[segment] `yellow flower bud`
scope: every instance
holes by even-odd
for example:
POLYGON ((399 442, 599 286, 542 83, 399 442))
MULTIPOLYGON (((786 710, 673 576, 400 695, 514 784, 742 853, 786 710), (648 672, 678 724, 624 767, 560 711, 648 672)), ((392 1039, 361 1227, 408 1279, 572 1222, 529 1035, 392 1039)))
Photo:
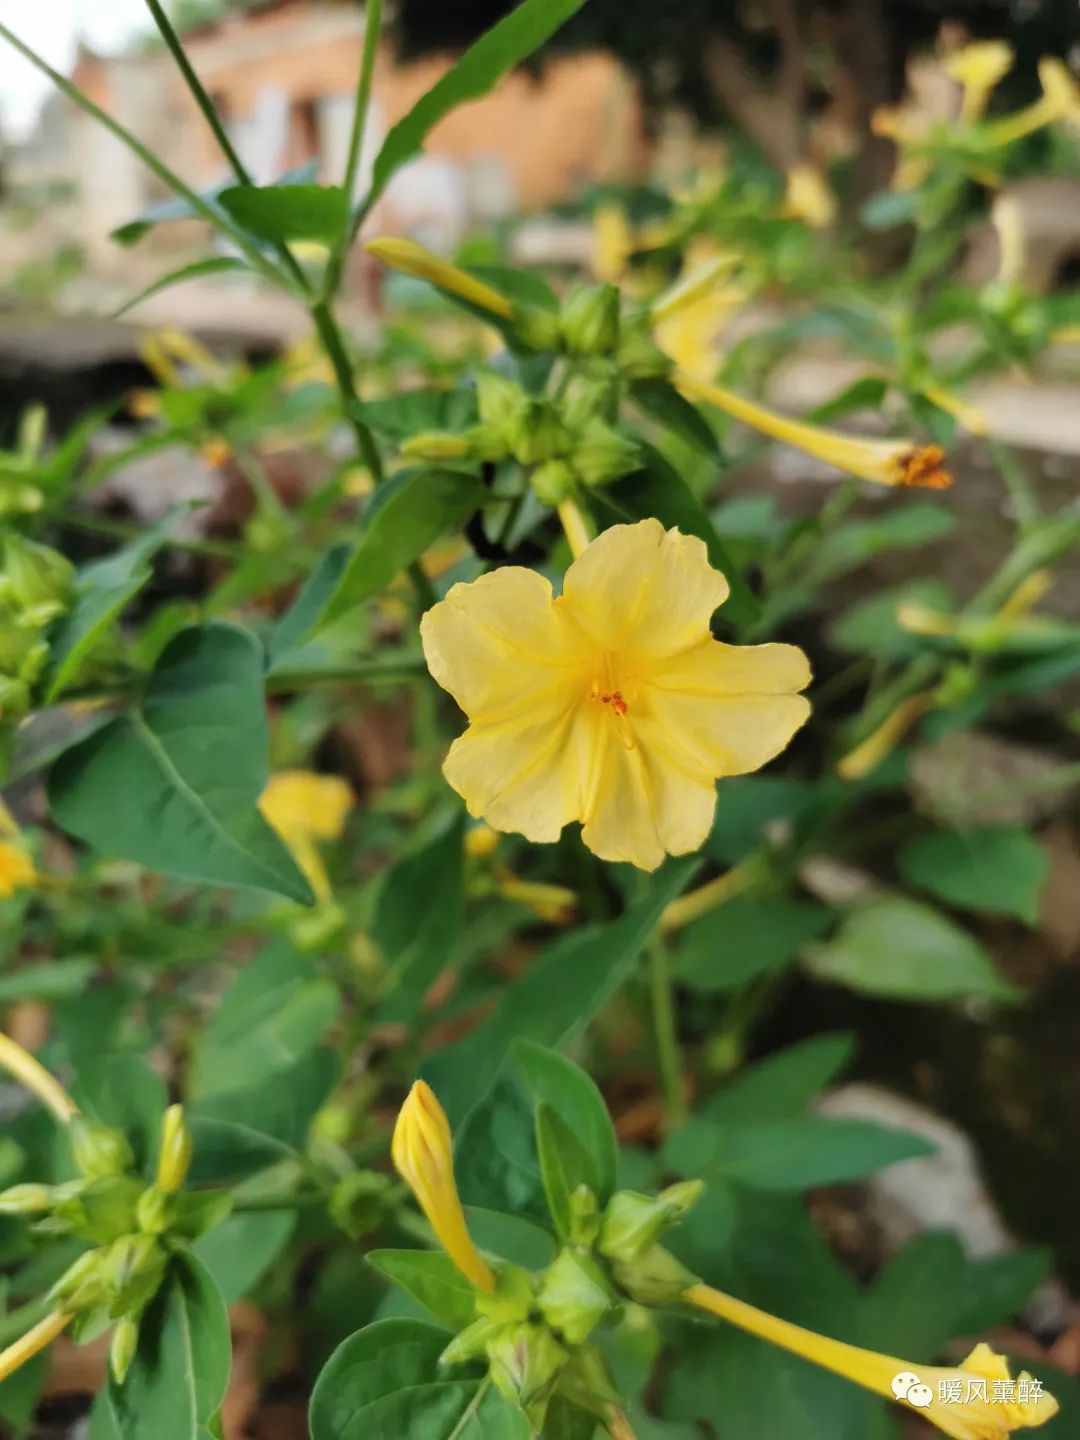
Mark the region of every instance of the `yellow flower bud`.
POLYGON ((114 1381, 118 1386, 123 1384, 137 1349, 139 1333, 138 1321, 130 1317, 123 1317, 116 1326, 111 1339, 109 1353, 109 1368, 114 1381))
POLYGON ((156 1184, 159 1190, 168 1195, 179 1191, 184 1183, 193 1157, 193 1143, 182 1105, 174 1103, 166 1111, 162 1122, 156 1184))
POLYGON ((503 319, 510 320, 514 315, 514 308, 509 300, 495 289, 411 240, 387 237, 368 241, 365 247, 368 253, 395 269, 431 284, 442 291, 503 319))
POLYGON ((37 878, 31 858, 14 845, 0 840, 0 899, 10 899, 17 890, 34 888, 37 878))
POLYGON ((461 1272, 480 1290, 491 1293, 495 1287, 494 1274, 471 1240, 458 1194, 453 1167, 452 1138, 447 1118, 432 1090, 424 1081, 416 1081, 399 1114, 393 1136, 391 1153, 394 1167, 410 1187, 445 1251, 461 1272))

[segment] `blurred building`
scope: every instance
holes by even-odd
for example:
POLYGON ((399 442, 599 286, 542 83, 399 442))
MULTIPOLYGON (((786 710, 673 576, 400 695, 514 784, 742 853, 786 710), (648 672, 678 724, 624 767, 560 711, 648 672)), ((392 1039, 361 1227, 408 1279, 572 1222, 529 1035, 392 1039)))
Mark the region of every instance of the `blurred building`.
MULTIPOLYGON (((433 242, 451 243, 472 223, 558 202, 590 182, 639 175, 647 154, 637 93, 616 60, 598 52, 554 61, 537 75, 521 72, 507 77, 494 94, 453 112, 435 129, 422 155, 396 176, 372 221, 377 228, 417 234, 433 242)), ((261 184, 306 166, 328 183, 342 176, 364 33, 364 12, 358 5, 323 0, 276 0, 189 33, 184 40, 191 61, 214 100, 243 160, 261 184)), ((141 138, 195 188, 204 190, 228 178, 210 132, 163 49, 156 47, 110 59, 83 52, 72 79, 87 95, 141 138)), ((77 213, 72 222, 93 264, 115 268, 131 261, 106 238, 111 232, 169 194, 144 166, 89 116, 65 102, 61 126, 52 113, 49 136, 32 141, 35 175, 74 181, 77 213)), ((361 185, 387 129, 444 73, 453 56, 399 65, 385 43, 378 54, 361 174, 361 185)), ((186 247, 199 238, 189 225, 162 227, 152 244, 186 247)))

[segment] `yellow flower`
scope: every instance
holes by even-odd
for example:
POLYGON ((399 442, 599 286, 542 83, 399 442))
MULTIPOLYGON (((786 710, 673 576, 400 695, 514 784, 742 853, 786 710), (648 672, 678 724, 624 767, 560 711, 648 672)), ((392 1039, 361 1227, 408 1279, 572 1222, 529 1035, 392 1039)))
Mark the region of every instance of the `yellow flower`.
POLYGON ((1080 120, 1080 88, 1067 67, 1062 61, 1053 57, 1044 57, 1038 63, 1038 71, 1043 93, 1040 99, 1010 115, 987 126, 990 142, 997 146, 1006 146, 1048 125, 1064 121, 1075 126, 1080 120))
POLYGON ((1058 1414, 1059 1403, 1025 1372, 1013 1380, 1006 1361, 984 1344, 977 1345, 958 1368, 910 1365, 907 1361, 837 1341, 783 1320, 705 1285, 697 1284, 683 1293, 684 1300, 776 1345, 904 1406, 956 1440, 1002 1440, 1016 1429, 1039 1427, 1058 1414))
POLYGON ((448 293, 508 321, 515 314, 509 299, 492 287, 411 240, 387 237, 368 241, 364 247, 368 252, 396 270, 423 280, 448 293))
POLYGON ((581 821, 583 841, 601 858, 655 870, 666 855, 693 852, 705 841, 713 820, 716 778, 755 771, 782 751, 809 714, 809 703, 798 694, 811 679, 806 656, 788 644, 736 647, 712 639, 709 618, 728 593, 727 581, 710 567, 704 543, 650 519, 605 530, 569 567, 558 599, 545 578, 531 570, 508 566, 451 589, 447 597, 424 616, 421 629, 426 658, 435 680, 452 694, 470 719, 469 730, 452 745, 443 772, 475 817, 536 842, 554 842, 566 824, 581 821))
POLYGON ((594 212, 593 225, 592 271, 596 279, 617 285, 625 277, 635 245, 633 231, 623 210, 618 205, 607 203, 598 206, 594 212))
POLYGON ((330 842, 341 837, 348 814, 355 804, 355 796, 346 782, 338 777, 297 770, 280 771, 271 777, 260 799, 259 808, 267 822, 276 830, 293 854, 320 900, 329 900, 331 892, 326 872, 315 845, 316 841, 330 842))
POLYGON ((948 57, 943 66, 945 73, 964 88, 960 116, 961 123, 971 123, 979 119, 984 112, 990 92, 1014 65, 1014 53, 1012 47, 1001 39, 968 44, 948 57))
POLYGON ((469 1236, 454 1177, 451 1133, 447 1118, 431 1088, 424 1081, 416 1081, 399 1113, 392 1140, 391 1155, 395 1168, 411 1189, 437 1237, 449 1257, 474 1286, 487 1292, 494 1290, 494 1275, 469 1236))
POLYGON ((732 278, 732 272, 740 263, 740 257, 732 251, 718 251, 699 263, 687 265, 678 281, 654 301, 650 309, 655 344, 684 372, 696 379, 707 380, 715 373, 719 356, 718 340, 729 319, 742 307, 750 291, 742 278, 732 278))
POLYGON ((779 415, 719 385, 706 383, 692 376, 678 373, 675 380, 688 397, 712 404, 734 418, 769 436, 862 479, 890 486, 908 486, 941 489, 951 484, 951 477, 944 465, 944 453, 938 445, 918 446, 909 441, 869 440, 843 434, 779 415))
POLYGON ((13 844, 0 841, 0 899, 10 898, 18 889, 34 888, 37 878, 32 861, 25 853, 13 844))
POLYGON ((810 228, 819 229, 831 227, 836 217, 836 201, 825 177, 817 167, 804 161, 794 166, 788 173, 783 208, 783 215, 803 220, 810 228))

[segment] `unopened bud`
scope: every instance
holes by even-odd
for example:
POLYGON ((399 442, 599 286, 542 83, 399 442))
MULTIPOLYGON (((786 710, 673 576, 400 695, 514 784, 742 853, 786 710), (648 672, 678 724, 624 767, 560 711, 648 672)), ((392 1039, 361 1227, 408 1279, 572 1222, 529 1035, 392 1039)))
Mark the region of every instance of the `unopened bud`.
POLYGON ((499 1333, 503 1328, 503 1323, 487 1318, 480 1318, 469 1325, 450 1342, 439 1357, 439 1364, 454 1365, 465 1363, 486 1353, 487 1346, 499 1333))
POLYGON ((474 859, 482 859, 490 857, 498 847, 500 840, 499 833, 483 822, 468 827, 464 837, 464 849, 467 856, 474 859))
POLYGON ((641 463, 641 451, 637 442, 621 434, 598 418, 593 418, 587 425, 570 458, 574 472, 585 485, 591 487, 608 483, 639 468, 641 463))
POLYGON ((476 395, 478 412, 482 424, 500 430, 507 426, 528 401, 525 393, 520 385, 490 369, 485 369, 478 374, 476 382, 476 395))
POLYGON ((11 1187, 0 1193, 0 1215, 15 1216, 22 1216, 42 1213, 50 1208, 51 1196, 49 1188, 41 1184, 26 1183, 11 1187))
POLYGON ((662 1232, 675 1223, 700 1197, 705 1187, 701 1180, 688 1180, 669 1187, 653 1197, 629 1191, 618 1192, 611 1199, 603 1217, 597 1247, 603 1256, 616 1261, 635 1260, 651 1247, 662 1232))
POLYGON ((533 1405, 550 1394, 569 1355, 546 1327, 528 1323, 507 1325, 487 1346, 491 1377, 496 1387, 506 1399, 523 1407, 533 1405))
POLYGON ((524 348, 539 351, 558 351, 560 343, 560 328, 558 315, 551 311, 533 307, 522 307, 517 310, 514 328, 514 337, 524 348))
POLYGON ((553 507, 558 506, 573 493, 575 481, 574 473, 565 461, 554 458, 538 466, 530 473, 529 482, 534 493, 543 503, 553 507))
POLYGON ((115 1326, 109 1347, 109 1369, 114 1382, 118 1385, 122 1385, 134 1359, 138 1345, 139 1329, 138 1322, 131 1317, 124 1317, 115 1326))
POLYGON ((482 1316, 505 1324, 525 1319, 534 1305, 533 1279, 528 1272, 517 1266, 503 1263, 494 1271, 495 1287, 490 1292, 477 1294, 475 1302, 477 1313, 482 1316))
POLYGON ((98 1307, 105 1299, 106 1289, 103 1272, 105 1252, 99 1248, 80 1255, 47 1293, 47 1302, 72 1313, 82 1313, 98 1307))
POLYGON ((425 432, 409 438, 401 446, 402 453, 409 457, 435 463, 450 460, 463 458, 469 454, 469 445, 464 436, 447 432, 425 432))
POLYGON ((620 1392, 613 1382, 602 1357, 594 1348, 587 1347, 576 1350, 572 1353, 559 1379, 558 1392, 560 1396, 592 1413, 601 1413, 612 1405, 621 1406, 622 1400, 620 1392))
POLYGON ((129 1143, 119 1131, 87 1120, 82 1115, 75 1115, 68 1124, 68 1132, 74 1163, 81 1173, 91 1179, 104 1178, 121 1173, 132 1166, 134 1157, 129 1143))
POLYGON ((600 1219, 596 1194, 583 1182, 569 1195, 569 1238, 572 1244, 591 1246, 596 1240, 600 1226, 600 1219))
POLYGON ((28 540, 17 534, 6 534, 3 543, 3 572, 0 576, 0 597, 16 609, 34 617, 34 624, 42 628, 68 609, 74 594, 74 569, 68 560, 55 550, 28 540))
POLYGON ((330 1217, 346 1235, 355 1240, 373 1231, 386 1217, 388 1196, 391 1183, 387 1176, 373 1171, 359 1171, 342 1178, 334 1187, 328 1205, 330 1217))
POLYGON ((182 1105, 175 1104, 167 1107, 162 1122, 156 1184, 158 1188, 166 1194, 172 1194, 181 1189, 188 1173, 193 1155, 193 1143, 182 1105))
POLYGON ((138 1201, 136 1212, 136 1222, 139 1230, 144 1234, 155 1236, 163 1234, 169 1228, 173 1212, 172 1196, 164 1192, 156 1185, 144 1190, 138 1201))
POLYGON ((99 1245, 106 1244, 132 1231, 136 1223, 136 1210, 142 1186, 135 1177, 121 1174, 106 1176, 80 1185, 77 1192, 54 1200, 53 1220, 56 1233, 67 1233, 99 1245))
POLYGON ((533 466, 566 453, 570 443, 570 436, 558 414, 548 400, 532 399, 519 413, 509 427, 508 440, 511 452, 521 465, 533 466))
POLYGON ((543 1275, 537 1297, 538 1307, 546 1322, 570 1344, 575 1346, 583 1343, 596 1326, 613 1308, 614 1298, 599 1265, 585 1252, 567 1248, 562 1250, 543 1275))
POLYGON ((658 1244, 654 1244, 636 1259, 612 1262, 611 1275, 617 1286, 628 1296, 639 1304, 651 1307, 673 1303, 690 1287, 697 1282, 697 1278, 668 1251, 658 1244))
POLYGON ((570 354, 589 356, 609 354, 618 345, 620 326, 620 298, 618 289, 610 283, 581 286, 572 291, 563 304, 560 319, 560 327, 565 347, 570 354))
POLYGON ((110 1297, 110 1315, 114 1318, 142 1309, 156 1293, 164 1276, 167 1263, 166 1255, 153 1235, 140 1234, 126 1236, 114 1242, 105 1253, 102 1269, 102 1276, 110 1297))

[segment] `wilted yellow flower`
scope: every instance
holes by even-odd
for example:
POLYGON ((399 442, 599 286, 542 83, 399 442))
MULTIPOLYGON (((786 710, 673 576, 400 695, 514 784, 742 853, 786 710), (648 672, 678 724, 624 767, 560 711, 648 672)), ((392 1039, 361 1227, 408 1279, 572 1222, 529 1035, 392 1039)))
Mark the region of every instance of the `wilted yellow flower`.
POLYGON ((618 285, 625 275, 635 246, 633 230, 622 208, 612 203, 597 205, 593 218, 593 241, 591 263, 593 273, 596 279, 618 285))
POLYGON ((970 44, 953 53, 944 63, 944 72, 964 88, 960 116, 961 123, 971 123, 982 117, 990 92, 1009 71, 1014 63, 1013 48, 1004 40, 990 40, 970 44))
POLYGON ((453 1167, 452 1136, 447 1118, 431 1088, 424 1081, 416 1081, 399 1113, 392 1140, 391 1154, 394 1167, 410 1187, 437 1237, 450 1259, 474 1286, 487 1292, 493 1291, 495 1283, 493 1273, 473 1243, 469 1234, 457 1190, 453 1167))
POLYGON ((329 880, 314 842, 340 839, 348 815, 355 803, 355 797, 349 785, 339 777, 298 770, 276 772, 270 779, 259 801, 259 810, 288 846, 319 898, 323 900, 330 898, 329 880))
POLYGON ((681 390, 691 398, 711 403, 734 418, 769 436, 862 479, 890 486, 907 486, 940 489, 951 485, 951 477, 944 465, 944 453, 938 445, 916 445, 909 441, 873 440, 847 435, 780 415, 719 385, 706 383, 691 376, 679 373, 675 378, 681 390))
POLYGON ((955 1440, 1001 1440, 1017 1429, 1040 1427, 1058 1414, 1058 1402, 1024 1371, 1014 1381, 1006 1361, 984 1344, 977 1345, 958 1368, 915 1366, 904 1360, 837 1341, 781 1319, 701 1283, 684 1292, 684 1300, 744 1330, 906 1407, 955 1440))
POLYGON ((452 694, 471 721, 468 731, 452 745, 443 772, 473 816, 537 842, 554 842, 566 824, 581 821, 583 841, 600 857, 653 871, 666 855, 693 852, 705 841, 713 820, 716 778, 755 771, 784 749, 809 714, 809 703, 798 694, 811 679, 805 654, 788 644, 736 647, 713 640, 709 619, 728 594, 727 580, 710 566, 703 542, 650 519, 605 530, 569 567, 558 599, 543 576, 521 567, 505 567, 458 586, 423 617, 421 630, 427 663, 436 681, 452 694))
POLYGON ((818 168, 807 161, 794 166, 788 173, 783 206, 784 216, 800 219, 811 228, 820 229, 831 227, 836 217, 836 200, 826 178, 818 168))
POLYGON ((365 249, 390 267, 427 282, 442 290, 503 319, 512 319, 514 311, 510 301, 498 291, 470 274, 409 239, 388 237, 367 241, 365 249))
POLYGON ((0 840, 0 899, 10 898, 17 890, 33 888, 37 880, 36 872, 29 856, 15 845, 0 840))

